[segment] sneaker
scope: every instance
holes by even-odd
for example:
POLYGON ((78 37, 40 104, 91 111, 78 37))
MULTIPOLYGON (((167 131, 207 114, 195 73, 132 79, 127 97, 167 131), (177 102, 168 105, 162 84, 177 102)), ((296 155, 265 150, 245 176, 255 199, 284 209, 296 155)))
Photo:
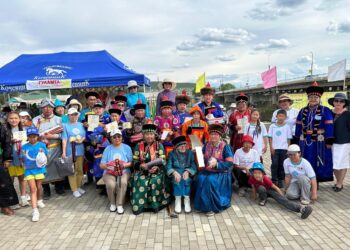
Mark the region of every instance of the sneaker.
POLYGON ((9 207, 13 210, 19 209, 21 207, 19 206, 21 205, 17 204, 9 207))
POLYGON ((78 191, 74 191, 73 194, 74 197, 77 198, 81 197, 81 193, 78 191))
POLYGON ((309 205, 310 204, 310 200, 303 200, 302 198, 301 203, 301 204, 305 205, 309 205))
POLYGON ((27 196, 21 196, 20 199, 20 206, 25 207, 30 205, 26 197, 27 196))
POLYGON ((313 210, 312 211, 312 207, 308 206, 304 206, 306 207, 302 208, 301 213, 301 219, 305 219, 311 214, 313 210))
POLYGON ((78 188, 78 192, 82 195, 86 193, 86 191, 84 189, 80 188, 78 188))
POLYGON ((38 200, 37 204, 38 208, 44 208, 46 206, 43 202, 43 200, 38 200))
POLYGON ((240 197, 245 197, 246 196, 246 192, 245 188, 240 188, 238 193, 240 197))
POLYGON ((265 206, 266 202, 266 200, 262 200, 260 201, 259 202, 260 207, 261 206, 265 206))
POLYGON ((31 200, 31 196, 28 194, 26 194, 26 198, 28 202, 29 201, 31 200))
POLYGON ((38 222, 40 218, 40 214, 38 210, 36 209, 34 209, 32 215, 32 222, 38 222))
POLYGON ((110 212, 115 212, 117 209, 116 205, 112 204, 110 206, 110 212))
POLYGON ((123 214, 124 213, 124 209, 123 206, 117 206, 117 213, 119 214, 123 214))

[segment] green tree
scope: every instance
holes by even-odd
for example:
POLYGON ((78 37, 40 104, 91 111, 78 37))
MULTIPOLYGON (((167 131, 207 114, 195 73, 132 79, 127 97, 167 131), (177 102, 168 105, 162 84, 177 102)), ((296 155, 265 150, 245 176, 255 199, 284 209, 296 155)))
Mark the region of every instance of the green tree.
POLYGON ((222 84, 220 87, 220 90, 223 91, 234 89, 235 89, 235 85, 234 85, 230 83, 224 83, 226 84, 222 84))

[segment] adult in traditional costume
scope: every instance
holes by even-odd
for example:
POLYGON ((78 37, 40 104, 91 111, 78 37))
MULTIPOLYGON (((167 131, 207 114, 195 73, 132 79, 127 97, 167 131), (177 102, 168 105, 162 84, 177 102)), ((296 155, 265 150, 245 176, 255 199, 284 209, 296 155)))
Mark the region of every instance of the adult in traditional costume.
POLYGON ((213 213, 218 213, 231 206, 232 184, 233 153, 231 147, 221 138, 224 133, 224 127, 218 124, 213 124, 209 126, 210 139, 203 149, 204 155, 205 169, 199 172, 195 184, 196 194, 195 192, 194 208, 199 211, 208 213, 208 215, 213 215, 213 213))
POLYGON ((158 94, 156 104, 156 116, 160 116, 161 114, 161 103, 164 99, 165 96, 170 102, 175 103, 176 96, 176 92, 174 91, 173 91, 176 87, 176 83, 173 81, 169 79, 164 79, 162 83, 158 85, 158 89, 164 89, 158 94))
POLYGON ((56 159, 62 156, 61 143, 61 134, 63 130, 61 118, 57 116, 55 116, 53 112, 54 106, 53 102, 46 98, 41 101, 40 107, 42 111, 42 114, 34 118, 33 119, 33 124, 38 128, 40 135, 41 141, 45 143, 49 152, 47 156, 47 166, 46 164, 47 173, 43 181, 44 199, 50 199, 51 194, 49 183, 55 183, 55 189, 57 194, 61 195, 65 194, 64 185, 62 180, 65 179, 59 175, 55 162, 55 158, 56 159))
POLYGON ((133 213, 137 215, 145 211, 150 211, 157 212, 171 203, 171 197, 169 191, 169 187, 167 178, 165 174, 165 154, 163 145, 156 141, 155 133, 158 127, 153 124, 144 124, 142 130, 144 136, 144 140, 135 146, 133 161, 134 172, 131 178, 131 204, 133 213))
POLYGON ((224 116, 222 109, 221 109, 219 104, 213 102, 213 99, 215 92, 214 88, 211 87, 209 83, 207 83, 207 85, 200 90, 200 92, 203 97, 203 101, 200 103, 198 105, 202 111, 207 120, 209 120, 213 118, 220 118, 224 116))
POLYGON ((8 131, 3 124, 0 124, 0 152, 1 150, 0 157, 0 204, 1 212, 7 215, 13 215, 14 213, 10 207, 18 204, 19 202, 18 197, 11 178, 8 173, 7 168, 11 165, 12 155, 11 136, 8 131))
POLYGON ((181 95, 177 95, 175 99, 176 111, 173 112, 173 115, 179 116, 180 124, 183 124, 186 120, 186 118, 192 118, 190 114, 186 111, 187 106, 190 102, 190 98, 187 94, 185 90, 183 90, 181 95))
POLYGON ((80 117, 79 116, 79 120, 81 123, 84 119, 85 121, 85 116, 87 112, 92 112, 92 110, 96 102, 99 97, 98 93, 96 92, 87 92, 85 95, 86 102, 87 106, 81 110, 80 117))
POLYGON ((236 98, 237 110, 233 113, 230 115, 228 123, 232 133, 230 141, 230 145, 231 145, 235 153, 237 149, 241 148, 243 144, 242 139, 244 134, 245 128, 241 126, 248 125, 249 125, 250 119, 250 111, 248 108, 248 98, 244 93, 240 93, 236 98))
POLYGON ((320 104, 320 99, 324 91, 322 87, 319 86, 317 82, 315 82, 305 90, 308 96, 308 105, 300 110, 297 118, 295 135, 298 140, 299 138, 299 143, 301 150, 302 156, 310 162, 316 174, 317 182, 333 181, 333 165, 331 147, 334 141, 334 129, 332 113, 330 109, 320 104))

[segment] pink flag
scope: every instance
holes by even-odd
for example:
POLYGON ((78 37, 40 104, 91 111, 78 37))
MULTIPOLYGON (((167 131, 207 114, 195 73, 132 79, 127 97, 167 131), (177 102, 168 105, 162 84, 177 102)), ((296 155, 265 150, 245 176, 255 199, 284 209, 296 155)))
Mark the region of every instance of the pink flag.
POLYGON ((262 73, 261 76, 263 83, 264 89, 272 88, 277 86, 277 73, 276 66, 262 73))

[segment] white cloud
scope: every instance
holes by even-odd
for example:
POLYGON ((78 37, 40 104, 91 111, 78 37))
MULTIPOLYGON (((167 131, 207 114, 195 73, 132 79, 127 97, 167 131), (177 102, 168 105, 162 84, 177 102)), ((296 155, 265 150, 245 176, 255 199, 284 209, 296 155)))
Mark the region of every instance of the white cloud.
POLYGON ((327 28, 327 31, 332 34, 341 33, 350 33, 350 17, 349 19, 339 22, 333 20, 331 21, 330 22, 327 28))
POLYGON ((187 63, 186 63, 182 65, 175 65, 171 68, 178 69, 185 69, 190 67, 191 66, 187 63))
POLYGON ((216 60, 224 62, 231 61, 237 60, 236 59, 235 55, 231 54, 229 55, 220 55, 216 57, 216 60))
POLYGON ((193 40, 186 40, 176 47, 176 49, 182 51, 199 50, 207 48, 214 47, 218 46, 224 43, 237 44, 243 44, 251 39, 256 36, 244 29, 238 28, 239 29, 227 28, 202 28, 193 40))
POLYGON ((289 47, 290 46, 290 42, 286 39, 282 38, 283 39, 268 39, 270 40, 266 43, 261 43, 254 47, 254 50, 258 51, 271 50, 285 49, 289 47))
POLYGON ((335 9, 339 7, 343 1, 344 0, 322 0, 320 4, 314 8, 316 9, 314 10, 323 11, 330 11, 335 9))
POLYGON ((303 56, 296 60, 298 61, 295 62, 302 64, 306 63, 310 63, 312 61, 312 57, 310 55, 306 55, 304 56, 303 56))

